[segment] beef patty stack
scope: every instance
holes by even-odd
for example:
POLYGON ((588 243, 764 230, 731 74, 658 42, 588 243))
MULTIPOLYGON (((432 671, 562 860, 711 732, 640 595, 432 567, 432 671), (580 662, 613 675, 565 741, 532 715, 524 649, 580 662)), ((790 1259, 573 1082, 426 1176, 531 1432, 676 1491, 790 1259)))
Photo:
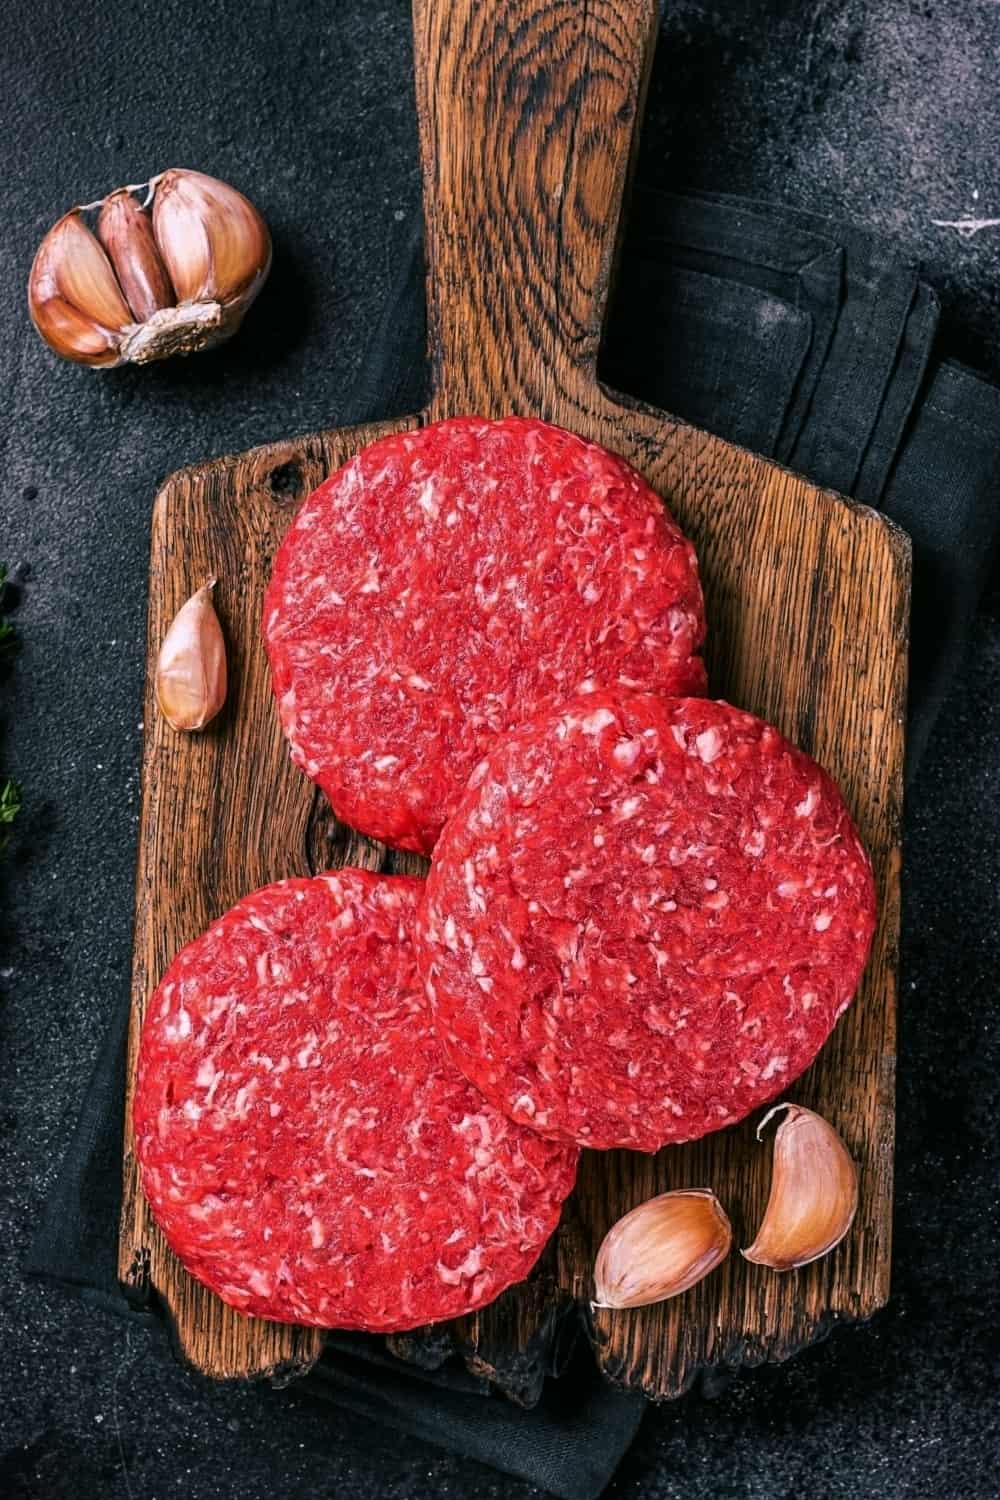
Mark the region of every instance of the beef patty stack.
POLYGON ((621 458, 541 421, 457 419, 380 440, 363 451, 307 499, 277 554, 263 624, 279 713, 297 764, 325 790, 337 815, 364 833, 432 857, 427 881, 348 870, 276 884, 248 896, 177 956, 150 1002, 143 1031, 133 1122, 145 1193, 169 1243, 191 1272, 244 1313, 324 1326, 397 1331, 475 1310, 528 1273, 556 1224, 582 1146, 650 1151, 732 1124, 785 1088, 812 1060, 855 992, 876 922, 869 862, 831 778, 766 723, 704 696, 704 612, 694 552, 652 490, 621 458))

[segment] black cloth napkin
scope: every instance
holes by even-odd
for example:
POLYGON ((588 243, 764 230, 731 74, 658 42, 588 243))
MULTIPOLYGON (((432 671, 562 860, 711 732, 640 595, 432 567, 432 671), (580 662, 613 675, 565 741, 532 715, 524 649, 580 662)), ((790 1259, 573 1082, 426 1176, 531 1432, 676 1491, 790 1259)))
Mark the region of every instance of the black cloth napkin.
MULTIPOLYGON (((639 190, 635 197, 600 369, 606 382, 887 512, 913 537, 914 558, 909 765, 915 767, 955 670, 996 546, 1000 472, 1000 390, 943 354, 936 341, 939 305, 932 290, 884 244, 856 230, 791 209, 722 195, 679 196, 639 190)), ((599 1381, 586 1346, 568 1330, 530 1410, 514 1406, 453 1361, 421 1371, 391 1356, 380 1339, 333 1334, 318 1365, 296 1388, 520 1477, 568 1500, 588 1500, 601 1492, 637 1430, 644 1403, 599 1381)), ((76 1289, 88 1302, 142 1321, 162 1339, 164 1328, 155 1308, 127 1301, 116 1278, 116 1237, 120 1198, 122 1095, 128 1002, 124 995, 95 1068, 80 1120, 24 1269, 76 1289)), ((427 393, 422 246, 419 227, 413 225, 400 249, 399 272, 342 423, 418 411, 427 393)))

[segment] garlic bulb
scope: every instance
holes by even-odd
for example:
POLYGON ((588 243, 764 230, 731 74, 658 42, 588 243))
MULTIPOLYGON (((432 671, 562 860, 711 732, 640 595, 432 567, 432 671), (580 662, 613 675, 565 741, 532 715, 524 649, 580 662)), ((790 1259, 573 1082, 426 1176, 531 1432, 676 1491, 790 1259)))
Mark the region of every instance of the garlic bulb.
POLYGON ((855 1218, 858 1202, 858 1176, 856 1166, 840 1136, 828 1122, 814 1112, 793 1104, 779 1104, 767 1113, 757 1129, 758 1140, 767 1123, 782 1110, 786 1115, 775 1135, 772 1180, 767 1208, 753 1244, 741 1252, 746 1260, 780 1271, 794 1270, 824 1256, 843 1240, 855 1218))
POLYGON ((29 276, 28 305, 36 329, 55 352, 70 360, 96 367, 147 362, 211 347, 234 334, 271 268, 271 240, 266 226, 255 208, 237 189, 204 174, 174 167, 150 179, 145 203, 134 198, 135 187, 118 188, 98 203, 70 209, 47 234, 40 245, 29 276), (83 218, 90 209, 100 209, 95 236, 83 218))
POLYGON ((158 657, 155 683, 158 705, 165 719, 177 731, 196 731, 204 728, 219 712, 224 705, 227 689, 227 667, 225 643, 220 623, 210 597, 217 580, 212 579, 187 600, 175 617, 164 639, 158 657))
POLYGON ((730 1222, 715 1194, 707 1190, 676 1190, 654 1197, 629 1212, 610 1229, 598 1252, 595 1267, 595 1306, 615 1309, 637 1307, 672 1298, 698 1283, 728 1256, 732 1237, 730 1222))

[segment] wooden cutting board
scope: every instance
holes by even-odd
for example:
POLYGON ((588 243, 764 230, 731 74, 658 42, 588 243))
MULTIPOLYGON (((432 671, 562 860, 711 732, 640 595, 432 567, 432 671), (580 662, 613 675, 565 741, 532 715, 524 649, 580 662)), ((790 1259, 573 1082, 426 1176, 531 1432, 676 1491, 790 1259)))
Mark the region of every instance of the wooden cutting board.
MULTIPOLYGON (((140 1025, 147 998, 175 952, 244 893, 274 879, 350 863, 381 869, 420 868, 336 822, 322 797, 291 765, 272 705, 260 632, 261 601, 273 554, 300 500, 331 471, 377 435, 460 413, 537 415, 623 453, 660 492, 699 550, 710 623, 708 659, 714 693, 767 717, 825 765, 841 784, 874 861, 882 912, 869 968, 857 999, 814 1066, 788 1095, 821 1111, 841 1130, 861 1166, 861 1207, 850 1236, 829 1259, 783 1277, 732 1255, 722 1270, 679 1299, 638 1311, 597 1313, 589 1324, 597 1360, 611 1378, 660 1398, 678 1395, 701 1366, 781 1360, 840 1320, 865 1319, 884 1303, 889 1290, 900 836, 909 570, 909 542, 887 520, 745 452, 604 389, 596 380, 596 360, 619 220, 656 28, 654 0, 414 0, 414 41, 425 207, 433 397, 427 411, 382 424, 310 435, 179 472, 156 497, 152 529, 142 813, 136 894, 134 996, 127 1085, 130 1097, 140 1025), (217 601, 230 647, 231 689, 225 713, 201 736, 176 736, 156 714, 151 672, 160 641, 180 604, 209 576, 218 576, 217 601)), ((390 1342, 401 1355, 428 1363, 455 1348, 518 1399, 531 1400, 568 1308, 586 1306, 596 1245, 617 1216, 652 1194, 677 1186, 714 1186, 732 1218, 738 1245, 749 1242, 766 1200, 771 1158, 748 1124, 654 1156, 585 1153, 577 1191, 536 1274, 478 1315, 390 1342)), ((191 1279, 167 1250, 143 1199, 127 1130, 119 1271, 127 1288, 155 1293, 172 1317, 181 1350, 200 1369, 219 1378, 305 1370, 322 1349, 320 1332, 244 1319, 191 1279)))

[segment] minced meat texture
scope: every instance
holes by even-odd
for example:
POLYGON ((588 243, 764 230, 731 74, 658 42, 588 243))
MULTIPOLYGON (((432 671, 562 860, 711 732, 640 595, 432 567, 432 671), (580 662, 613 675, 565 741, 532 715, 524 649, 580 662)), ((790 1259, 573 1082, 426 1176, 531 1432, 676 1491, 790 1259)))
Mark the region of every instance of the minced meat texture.
POLYGON ((246 897, 176 956, 149 1004, 142 1035, 134 1113, 135 1144, 145 1193, 170 1246, 194 1275, 241 1312, 282 1321, 375 1331, 406 1329, 472 1311, 527 1275, 553 1229, 575 1176, 576 1152, 515 1125, 485 1101, 444 1056, 416 977, 412 930, 422 881, 345 870, 312 878, 281 881, 246 897))
POLYGON ((377 440, 338 471, 305 502, 278 552, 265 604, 264 627, 279 715, 295 761, 326 793, 337 815, 354 827, 398 847, 429 853, 470 772, 498 734, 578 691, 624 684, 672 694, 704 692, 704 613, 695 555, 655 492, 622 459, 559 428, 534 420, 463 417, 377 440))
POLYGON ((550 1136, 600 1148, 629 1147, 649 1152, 730 1125, 783 1090, 811 1062, 856 991, 876 922, 871 866, 837 789, 827 774, 769 725, 724 703, 698 699, 662 700, 649 695, 594 694, 547 713, 498 742, 476 771, 435 852, 421 913, 420 962, 440 1033, 459 1068, 507 1115, 550 1136))

